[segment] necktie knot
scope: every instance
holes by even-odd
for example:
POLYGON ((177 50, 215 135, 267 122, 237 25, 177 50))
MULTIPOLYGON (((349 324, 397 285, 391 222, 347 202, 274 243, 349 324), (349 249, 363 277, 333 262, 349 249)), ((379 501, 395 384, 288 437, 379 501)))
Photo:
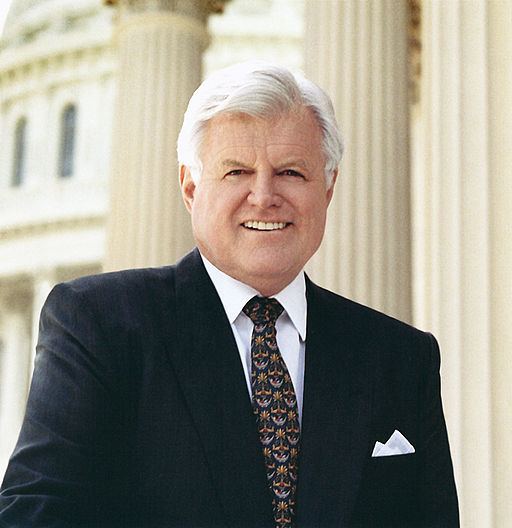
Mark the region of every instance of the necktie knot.
POLYGON ((274 298, 259 297, 255 296, 244 306, 243 311, 252 321, 256 325, 274 324, 279 316, 283 311, 283 306, 274 298))

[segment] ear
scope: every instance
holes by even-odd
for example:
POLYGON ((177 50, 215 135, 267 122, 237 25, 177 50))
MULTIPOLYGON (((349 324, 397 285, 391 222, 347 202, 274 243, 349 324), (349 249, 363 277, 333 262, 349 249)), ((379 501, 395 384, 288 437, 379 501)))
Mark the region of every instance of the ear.
POLYGON ((338 170, 337 169, 334 171, 334 175, 330 186, 328 190, 327 191, 327 205, 329 205, 331 201, 333 194, 334 190, 334 186, 336 182, 338 174, 338 170))
POLYGON ((183 199, 186 206, 189 212, 191 212, 194 199, 194 195, 196 186, 193 179, 189 168, 182 164, 180 167, 179 181, 183 199))

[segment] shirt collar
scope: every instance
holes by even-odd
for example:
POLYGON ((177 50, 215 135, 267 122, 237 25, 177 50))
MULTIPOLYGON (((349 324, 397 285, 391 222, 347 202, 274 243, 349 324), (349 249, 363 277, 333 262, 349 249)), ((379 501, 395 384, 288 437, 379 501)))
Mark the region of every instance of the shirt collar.
MULTIPOLYGON (((252 287, 233 278, 220 270, 212 264, 201 254, 206 270, 216 289, 228 318, 230 324, 233 324, 247 302, 256 295, 260 295, 260 293, 252 287)), ((304 273, 302 270, 291 283, 273 297, 279 301, 288 315, 303 341, 306 339, 306 330, 307 308, 306 294, 304 273)))

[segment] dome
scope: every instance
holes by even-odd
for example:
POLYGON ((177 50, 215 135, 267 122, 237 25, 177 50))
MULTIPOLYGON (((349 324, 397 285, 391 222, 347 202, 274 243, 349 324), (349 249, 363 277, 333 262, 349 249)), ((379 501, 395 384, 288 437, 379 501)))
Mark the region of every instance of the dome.
POLYGON ((47 3, 51 3, 51 0, 12 0, 7 20, 9 22, 11 22, 18 18, 22 17, 24 12, 28 11, 34 7, 39 4, 47 3))
POLYGON ((64 33, 87 25, 88 20, 101 11, 110 13, 110 9, 106 9, 102 0, 12 0, 5 24, 0 43, 2 48, 17 46, 33 42, 39 38, 58 33, 64 33))

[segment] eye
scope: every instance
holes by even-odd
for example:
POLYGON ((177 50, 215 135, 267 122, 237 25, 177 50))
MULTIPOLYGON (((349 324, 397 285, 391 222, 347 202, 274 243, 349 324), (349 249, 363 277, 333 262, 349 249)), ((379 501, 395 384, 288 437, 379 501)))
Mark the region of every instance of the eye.
POLYGON ((246 172, 242 169, 235 169, 226 173, 225 176, 239 176, 245 173, 246 172))
POLYGON ((289 176, 300 178, 303 178, 304 180, 304 176, 299 172, 292 169, 287 169, 285 170, 284 170, 279 173, 280 175, 289 176))

